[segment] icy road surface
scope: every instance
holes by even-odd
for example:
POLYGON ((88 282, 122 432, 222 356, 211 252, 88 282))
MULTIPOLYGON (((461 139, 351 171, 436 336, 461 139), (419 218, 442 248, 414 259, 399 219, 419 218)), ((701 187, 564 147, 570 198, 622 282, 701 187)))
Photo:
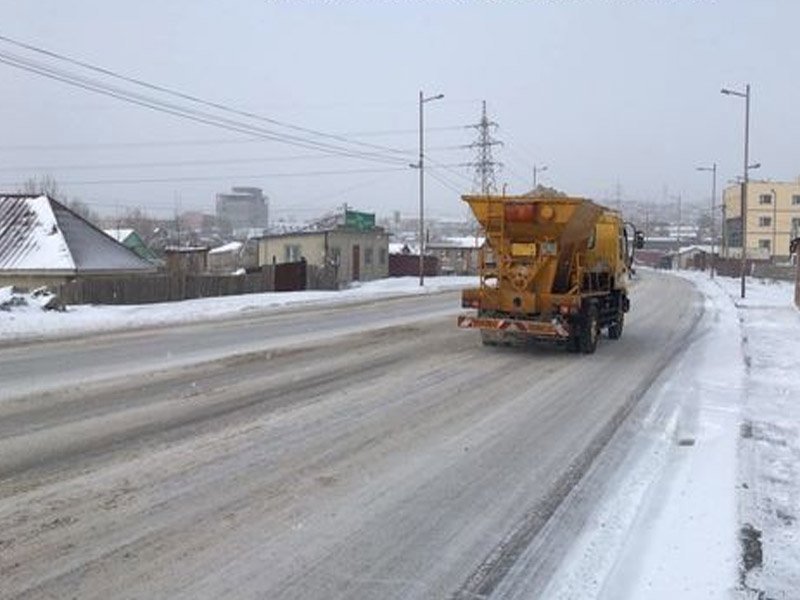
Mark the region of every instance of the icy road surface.
POLYGON ((649 273, 636 283, 625 333, 620 341, 602 340, 594 356, 574 355, 549 347, 525 351, 481 347, 476 333, 455 328, 459 294, 454 293, 324 309, 315 306, 264 317, 17 346, 0 350, 0 598, 223 598, 317 599, 468 598, 489 596, 514 573, 513 565, 633 403, 682 345, 702 306, 690 282, 649 273))

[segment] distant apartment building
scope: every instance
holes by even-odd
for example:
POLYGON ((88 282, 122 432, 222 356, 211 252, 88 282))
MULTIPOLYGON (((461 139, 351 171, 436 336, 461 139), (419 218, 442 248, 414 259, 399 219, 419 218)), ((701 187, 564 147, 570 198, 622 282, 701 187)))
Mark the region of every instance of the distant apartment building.
POLYGON ((233 187, 231 193, 221 193, 216 195, 216 214, 219 225, 225 229, 232 232, 236 237, 248 237, 265 233, 268 225, 268 211, 267 198, 259 187, 233 187))
MULTIPOLYGON (((748 183, 746 207, 746 236, 745 245, 747 256, 752 258, 788 260, 790 255, 789 246, 792 239, 800 235, 800 181, 792 182, 752 181, 748 183)), ((741 184, 736 184, 726 188, 723 193, 723 255, 740 258, 742 249, 741 230, 741 184)))

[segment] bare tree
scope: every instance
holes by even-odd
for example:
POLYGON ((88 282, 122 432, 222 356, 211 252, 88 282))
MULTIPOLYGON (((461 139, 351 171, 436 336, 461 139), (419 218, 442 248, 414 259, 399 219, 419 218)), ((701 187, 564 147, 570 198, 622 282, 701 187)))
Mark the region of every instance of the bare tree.
POLYGON ((74 198, 70 200, 65 198, 63 202, 69 209, 86 220, 95 224, 99 223, 101 219, 99 214, 88 206, 88 204, 77 198, 74 198))
POLYGON ((113 227, 118 228, 129 228, 133 229, 144 238, 150 236, 159 224, 158 220, 151 216, 145 211, 138 207, 129 209, 125 212, 124 216, 110 220, 109 223, 113 223, 113 227))
POLYGON ((88 221, 95 223, 100 222, 100 217, 98 213, 90 208, 88 204, 77 198, 70 199, 61 191, 57 181, 52 175, 43 175, 42 176, 29 178, 22 185, 21 193, 32 195, 46 195, 60 202, 66 206, 72 211, 88 221))
POLYGON ((32 195, 47 195, 53 199, 60 200, 62 195, 57 182, 51 175, 42 175, 44 176, 28 178, 22 185, 21 193, 32 195))

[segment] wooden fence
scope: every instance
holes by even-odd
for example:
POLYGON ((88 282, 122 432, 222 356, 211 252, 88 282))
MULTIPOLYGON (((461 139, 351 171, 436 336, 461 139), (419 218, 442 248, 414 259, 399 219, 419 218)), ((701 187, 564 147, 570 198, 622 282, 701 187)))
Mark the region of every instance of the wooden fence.
POLYGON ((79 278, 69 282, 55 286, 53 290, 65 304, 137 304, 176 301, 190 299, 271 291, 275 288, 271 269, 268 271, 236 276, 229 276, 174 274, 164 274, 121 277, 79 278))
MULTIPOLYGON (((420 262, 419 255, 397 253, 389 255, 389 277, 418 276, 420 269, 420 262)), ((426 255, 423 264, 424 276, 436 276, 440 274, 440 263, 438 258, 434 256, 426 255)))
POLYGON ((52 286, 52 290, 66 305, 85 304, 140 304, 175 301, 200 298, 277 291, 293 291, 304 290, 310 287, 317 289, 330 287, 330 278, 323 270, 301 262, 264 266, 260 271, 241 275, 221 275, 174 273, 147 275, 87 277, 52 286))

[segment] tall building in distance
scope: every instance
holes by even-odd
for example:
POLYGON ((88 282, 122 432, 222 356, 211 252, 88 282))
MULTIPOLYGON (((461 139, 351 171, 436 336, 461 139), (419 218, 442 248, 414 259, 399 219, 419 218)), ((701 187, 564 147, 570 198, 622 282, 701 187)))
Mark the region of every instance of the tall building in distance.
POLYGON ((220 193, 216 195, 216 215, 218 222, 223 229, 230 231, 237 237, 252 237, 264 234, 268 227, 268 199, 263 193, 262 189, 254 187, 233 187, 231 193, 220 193))

